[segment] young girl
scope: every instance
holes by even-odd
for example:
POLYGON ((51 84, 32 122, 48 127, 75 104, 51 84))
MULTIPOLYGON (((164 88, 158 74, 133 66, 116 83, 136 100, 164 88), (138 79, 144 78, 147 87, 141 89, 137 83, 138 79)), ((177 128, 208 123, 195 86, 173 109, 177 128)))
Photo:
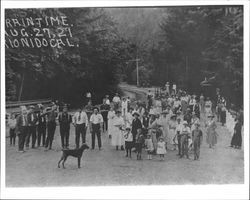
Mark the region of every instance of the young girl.
POLYGON ((8 121, 8 125, 10 129, 9 128, 10 141, 10 145, 16 146, 15 145, 15 141, 16 135, 15 131, 16 125, 16 120, 15 115, 16 114, 12 113, 10 119, 8 121))
POLYGON ((142 133, 142 129, 137 129, 136 143, 137 159, 138 160, 142 160, 141 156, 143 144, 144 144, 144 138, 142 133))
POLYGON ((154 150, 154 148, 151 136, 149 133, 147 136, 147 139, 145 141, 146 150, 148 154, 148 160, 151 160, 152 158, 152 154, 154 150))
POLYGON ((166 154, 165 141, 164 143, 163 137, 160 137, 158 142, 157 145, 157 154, 161 155, 160 156, 160 160, 164 160, 164 154, 166 154))
POLYGON ((131 150, 133 146, 133 136, 131 130, 130 126, 129 128, 128 126, 125 131, 124 138, 125 142, 126 156, 127 158, 128 156, 128 152, 129 154, 130 159, 131 157, 131 150))

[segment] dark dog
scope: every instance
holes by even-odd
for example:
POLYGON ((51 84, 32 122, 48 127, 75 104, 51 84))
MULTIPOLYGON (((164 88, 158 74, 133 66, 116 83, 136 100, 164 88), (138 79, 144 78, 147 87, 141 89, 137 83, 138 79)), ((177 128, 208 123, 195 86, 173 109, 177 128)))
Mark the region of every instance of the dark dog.
POLYGON ((81 144, 83 145, 79 148, 75 149, 63 149, 62 151, 63 153, 61 158, 58 163, 58 168, 60 168, 60 164, 62 160, 63 161, 62 164, 63 168, 65 168, 64 164, 68 156, 72 156, 78 158, 78 168, 80 168, 80 163, 83 152, 85 149, 89 149, 89 146, 86 144, 81 144))

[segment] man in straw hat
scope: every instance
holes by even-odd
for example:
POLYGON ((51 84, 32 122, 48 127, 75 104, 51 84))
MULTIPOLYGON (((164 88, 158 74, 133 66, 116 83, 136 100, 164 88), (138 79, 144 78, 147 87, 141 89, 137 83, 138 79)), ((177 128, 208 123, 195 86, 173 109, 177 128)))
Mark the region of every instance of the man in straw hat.
POLYGON ((37 140, 36 128, 36 124, 38 120, 37 114, 34 111, 34 106, 29 106, 29 113, 27 114, 28 126, 28 133, 26 137, 26 148, 29 148, 30 138, 31 136, 32 138, 32 148, 35 148, 36 138, 37 140))
POLYGON ((198 160, 200 155, 200 146, 202 142, 203 135, 201 130, 200 127, 200 123, 198 122, 195 123, 195 128, 192 132, 192 138, 194 150, 194 160, 198 160))
POLYGON ((18 136, 18 151, 20 152, 24 152, 24 145, 26 136, 28 132, 28 123, 27 114, 27 110, 25 106, 21 106, 20 109, 21 109, 21 113, 17 118, 16 128, 16 132, 18 136))

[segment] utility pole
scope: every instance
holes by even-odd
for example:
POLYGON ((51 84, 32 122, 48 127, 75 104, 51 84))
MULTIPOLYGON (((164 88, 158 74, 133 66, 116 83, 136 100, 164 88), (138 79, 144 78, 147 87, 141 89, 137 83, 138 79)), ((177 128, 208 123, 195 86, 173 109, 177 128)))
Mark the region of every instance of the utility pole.
POLYGON ((139 63, 137 63, 141 60, 137 58, 136 59, 130 60, 128 61, 135 61, 136 63, 136 72, 137 74, 136 73, 137 81, 137 86, 139 86, 139 63))
POLYGON ((188 57, 187 55, 185 60, 186 60, 185 64, 186 62, 186 87, 188 87, 188 57))

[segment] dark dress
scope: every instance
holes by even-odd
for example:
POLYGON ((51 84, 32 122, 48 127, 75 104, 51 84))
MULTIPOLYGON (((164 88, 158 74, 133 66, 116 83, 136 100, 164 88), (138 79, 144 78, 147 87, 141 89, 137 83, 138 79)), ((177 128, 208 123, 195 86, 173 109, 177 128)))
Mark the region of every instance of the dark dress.
POLYGON ((137 132, 137 129, 141 129, 142 128, 142 124, 140 120, 137 118, 133 120, 132 123, 132 131, 131 131, 133 135, 133 141, 135 144, 137 132))
POLYGON ((235 125, 234 130, 234 134, 231 141, 231 146, 241 147, 242 143, 242 139, 241 132, 242 126, 240 122, 237 122, 235 125))
POLYGON ((223 126, 226 122, 226 110, 224 109, 223 108, 220 112, 220 119, 223 126))

